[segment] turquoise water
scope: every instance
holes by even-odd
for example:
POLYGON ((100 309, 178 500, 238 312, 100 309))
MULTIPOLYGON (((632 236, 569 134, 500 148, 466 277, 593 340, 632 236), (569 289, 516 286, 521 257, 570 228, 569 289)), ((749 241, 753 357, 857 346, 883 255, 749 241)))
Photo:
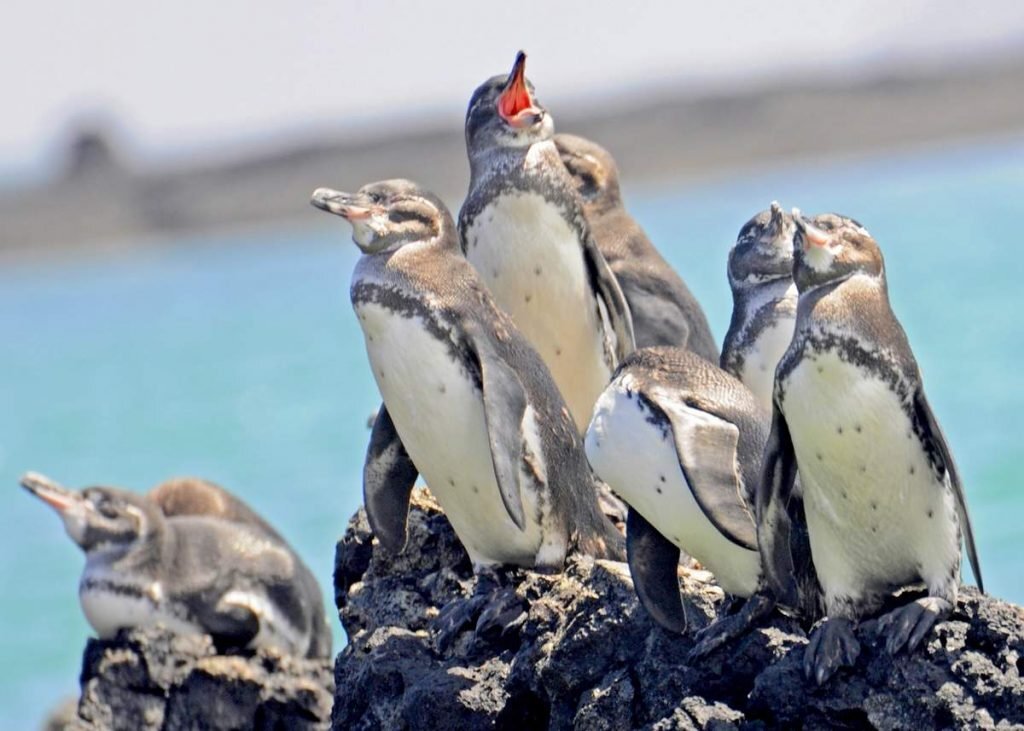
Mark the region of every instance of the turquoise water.
MULTIPOLYGON (((368 435, 365 422, 378 400, 346 293, 356 251, 343 224, 309 211, 312 228, 190 238, 170 247, 40 264, 8 265, 0 274, 0 485, 8 494, 0 546, 0 728, 25 728, 77 687, 80 655, 88 630, 76 601, 82 558, 53 514, 16 487, 19 474, 33 468, 74 486, 105 482, 143 490, 172 475, 198 474, 237 491, 288 536, 322 581, 329 602, 334 543, 360 499, 361 461, 368 435)), ((1021 444, 1024 439, 1024 393, 1019 387, 1024 347, 1019 317, 1024 310, 1021 217, 1024 194, 1024 142, 1014 141, 925 154, 888 156, 852 163, 785 169, 702 185, 626 189, 632 210, 701 300, 719 339, 725 334, 731 304, 723 268, 727 251, 742 222, 774 198, 809 212, 840 210, 866 223, 885 251, 892 299, 922 365, 929 394, 965 476, 989 592, 1024 603, 1024 580, 1017 555, 1024 549, 1021 444)))

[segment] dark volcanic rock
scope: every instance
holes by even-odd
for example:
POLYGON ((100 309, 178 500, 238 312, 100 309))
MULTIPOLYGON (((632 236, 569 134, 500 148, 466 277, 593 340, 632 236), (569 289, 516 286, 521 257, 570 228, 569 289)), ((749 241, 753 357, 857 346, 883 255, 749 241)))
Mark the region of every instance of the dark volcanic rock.
POLYGON ((296 658, 262 650, 251 655, 217 655, 208 635, 176 635, 163 630, 131 630, 110 641, 89 640, 84 654, 81 678, 82 693, 76 715, 64 729, 320 729, 328 726, 333 688, 329 662, 296 658))
MULTIPOLYGON (((332 718, 335 729, 588 729, 862 728, 897 729, 1009 727, 1024 722, 1024 614, 1019 608, 966 589, 952 619, 938 626, 925 647, 911 656, 889 657, 875 639, 873 622, 862 626, 863 653, 855 669, 841 672, 820 690, 805 682, 800 672, 806 635, 794 621, 780 617, 730 647, 690 666, 685 658, 693 643, 691 636, 673 636, 655 626, 638 605, 625 564, 572 557, 563 575, 550 577, 523 570, 513 576, 518 595, 530 602, 526 619, 512 635, 495 644, 474 640, 470 631, 461 634, 446 653, 437 653, 429 632, 430 622, 448 601, 470 595, 474 584, 468 559, 439 508, 426 491, 415 490, 409 514, 409 542, 400 556, 390 555, 374 541, 362 510, 354 516, 337 550, 335 584, 340 616, 351 641, 335 662, 336 696, 332 718)), ((707 625, 722 593, 699 572, 682 572, 680 580, 693 629, 707 625)))

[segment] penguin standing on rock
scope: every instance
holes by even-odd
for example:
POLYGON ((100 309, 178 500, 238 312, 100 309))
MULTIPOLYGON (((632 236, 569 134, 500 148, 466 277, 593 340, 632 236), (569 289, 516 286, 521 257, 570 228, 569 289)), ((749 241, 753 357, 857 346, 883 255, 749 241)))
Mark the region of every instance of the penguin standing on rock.
POLYGON ((743 226, 729 255, 727 272, 733 299, 732 319, 722 349, 721 367, 742 381, 752 392, 765 409, 771 410, 775 370, 792 337, 795 322, 798 296, 792 277, 794 221, 777 202, 773 202, 768 210, 760 212, 743 226))
POLYGON ((172 631, 210 634, 218 648, 271 648, 302 657, 328 657, 331 651, 331 634, 325 619, 321 591, 309 570, 287 545, 256 526, 199 515, 165 516, 159 505, 148 497, 116 488, 91 487, 81 491, 71 491, 42 476, 31 472, 22 478, 22 487, 54 508, 63 520, 67 533, 86 553, 86 564, 79 586, 79 598, 87 620, 101 638, 112 638, 120 629, 161 624, 172 631))
POLYGON ((830 213, 806 220, 794 209, 796 226, 794 279, 800 292, 795 335, 777 370, 774 395, 775 408, 758 499, 759 536, 768 579, 780 598, 795 592, 785 510, 798 473, 813 560, 824 595, 828 618, 812 633, 804 658, 804 673, 821 685, 841 666, 854 664, 861 648, 853 632, 856 621, 879 610, 893 592, 908 585, 923 583, 927 593, 882 616, 879 625, 889 652, 914 651, 936 622, 948 615, 956 601, 959 587, 962 537, 980 589, 982 582, 963 487, 952 454, 924 393, 920 373, 905 333, 889 305, 883 258, 877 243, 857 221, 830 213))
POLYGON ((719 354, 704 311, 681 278, 664 259, 625 207, 622 199, 617 166, 609 152, 590 140, 569 134, 557 134, 553 138, 562 160, 572 177, 581 198, 594 240, 615 276, 628 303, 637 347, 670 346, 686 348, 713 363, 718 363, 719 354))
POLYGON ((572 548, 593 556, 622 559, 622 537, 598 509, 595 485, 574 423, 547 368, 507 315, 499 308, 459 249, 456 228, 444 204, 405 179, 365 185, 356 195, 321 188, 313 194, 313 205, 346 219, 353 227, 353 239, 363 253, 352 276, 351 300, 363 332, 371 367, 384 401, 373 428, 364 469, 364 498, 370 524, 381 543, 392 552, 400 551, 405 543, 408 500, 418 473, 423 475, 469 555, 478 578, 475 600, 442 614, 438 642, 442 647, 476 616, 501 626, 522 613, 513 591, 501 588, 496 572, 507 565, 559 572, 572 548))
POLYGON ((553 142, 553 122, 547 111, 539 104, 525 75, 525 54, 519 53, 509 76, 495 76, 475 90, 468 107, 465 129, 471 176, 468 195, 458 216, 462 249, 488 289, 545 362, 568 405, 579 432, 587 427, 595 400, 606 385, 616 365, 635 347, 629 309, 620 286, 593 238, 583 208, 583 204, 553 142))

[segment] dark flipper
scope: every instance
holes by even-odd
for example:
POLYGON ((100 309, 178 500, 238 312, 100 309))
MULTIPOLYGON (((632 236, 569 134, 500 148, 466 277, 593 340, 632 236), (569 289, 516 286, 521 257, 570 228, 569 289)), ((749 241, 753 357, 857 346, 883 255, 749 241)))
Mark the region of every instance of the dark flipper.
POLYGON ((798 606, 799 597, 791 543, 792 526, 788 512, 797 472, 796 459, 790 433, 777 403, 774 408, 771 430, 766 446, 762 469, 762 476, 757 492, 757 532, 764 572, 769 585, 779 602, 791 607, 798 606))
POLYGON ((826 682, 837 670, 844 666, 852 666, 856 661, 860 653, 860 644, 855 635, 851 621, 844 618, 831 618, 826 620, 811 633, 810 640, 804 651, 804 673, 806 678, 813 681, 819 686, 826 682))
POLYGON ((923 389, 919 387, 914 396, 914 408, 920 434, 930 459, 937 461, 936 467, 948 474, 956 501, 968 557, 978 588, 984 592, 983 581, 963 486, 960 476, 944 435, 925 396, 923 389))
POLYGON ((527 397, 522 383, 515 371, 500 357, 489 338, 477 332, 475 327, 467 327, 466 330, 480 366, 485 418, 494 472, 502 499, 509 516, 520 530, 524 530, 526 525, 520 485, 520 469, 523 459, 523 440, 522 423, 527 404, 527 397))
POLYGON ((408 455, 399 437, 386 407, 382 405, 376 416, 364 464, 363 479, 364 501, 370 526, 382 545, 392 553, 399 553, 405 545, 407 531, 407 515, 410 495, 419 472, 408 455))
POLYGON ((651 389, 645 394, 667 417, 671 426, 679 465, 698 505, 719 532, 733 543, 752 551, 757 550, 756 525, 745 498, 746 490, 740 477, 737 460, 739 431, 736 425, 722 418, 659 393, 657 389, 651 389))
POLYGON ((677 574, 680 555, 680 549, 660 533, 635 509, 629 508, 627 520, 627 557, 635 589, 642 605, 657 623, 671 632, 681 633, 686 630, 687 620, 684 607, 681 600, 677 574))
POLYGON ((697 643, 687 658, 692 661, 701 658, 744 634, 763 618, 769 615, 776 605, 775 599, 766 592, 760 591, 750 597, 736 614, 719 618, 713 623, 698 633, 696 637, 697 643))
POLYGON ((616 365, 636 349, 632 319, 627 301, 613 272, 591 236, 588 233, 583 246, 583 256, 589 280, 595 292, 603 305, 616 339, 615 349, 616 365))
POLYGON ((220 603, 215 607, 208 607, 197 612, 197 618, 202 627, 213 639, 215 646, 221 650, 245 649, 258 635, 260 626, 259 619, 255 612, 247 606, 220 603))

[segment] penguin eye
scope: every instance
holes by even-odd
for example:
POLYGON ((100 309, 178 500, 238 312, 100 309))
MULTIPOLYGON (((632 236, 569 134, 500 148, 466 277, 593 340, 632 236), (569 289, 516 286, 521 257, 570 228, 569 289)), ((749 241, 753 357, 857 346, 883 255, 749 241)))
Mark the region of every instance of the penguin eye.
POLYGON ((106 518, 113 519, 118 517, 119 512, 114 504, 109 501, 102 501, 97 507, 99 513, 106 518))

